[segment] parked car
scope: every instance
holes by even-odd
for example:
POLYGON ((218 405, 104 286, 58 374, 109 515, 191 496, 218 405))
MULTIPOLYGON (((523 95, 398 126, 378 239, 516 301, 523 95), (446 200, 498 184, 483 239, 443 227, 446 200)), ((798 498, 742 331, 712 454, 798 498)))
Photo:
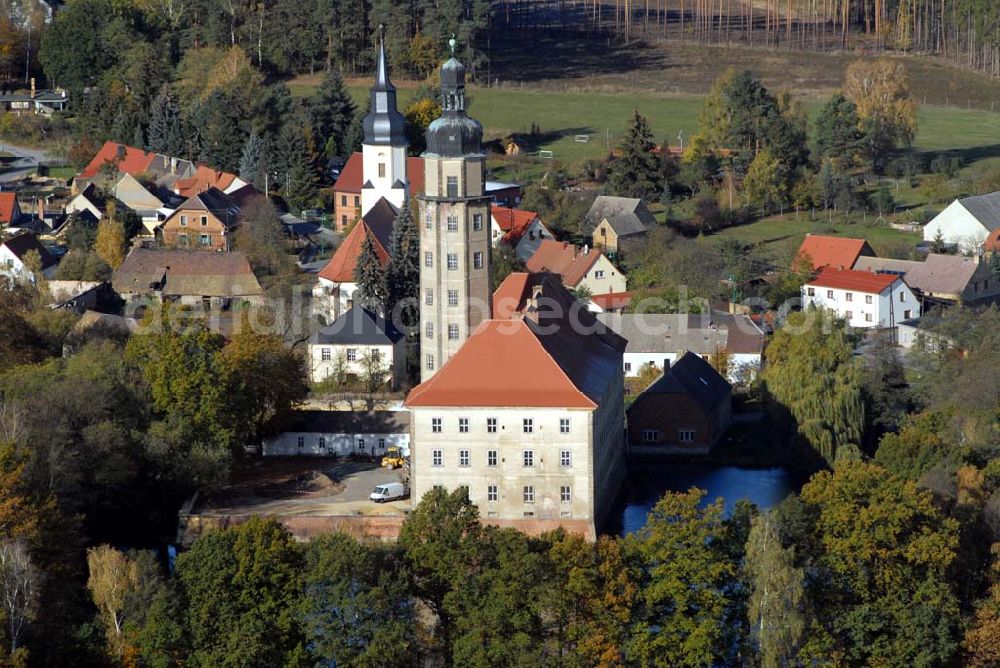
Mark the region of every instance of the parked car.
POLYGON ((402 483, 394 482, 392 483, 386 483, 376 486, 369 498, 374 502, 379 503, 406 498, 407 492, 405 487, 402 483))

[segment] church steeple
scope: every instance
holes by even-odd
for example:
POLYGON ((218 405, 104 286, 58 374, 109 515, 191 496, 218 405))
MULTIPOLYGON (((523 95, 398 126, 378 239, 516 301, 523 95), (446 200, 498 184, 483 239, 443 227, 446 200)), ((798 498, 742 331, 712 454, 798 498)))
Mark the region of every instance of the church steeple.
POLYGON ((405 132, 405 120, 397 109, 396 90, 389 78, 384 39, 380 25, 380 30, 375 81, 370 93, 370 112, 364 117, 363 164, 363 181, 361 197, 361 215, 365 215, 383 198, 398 209, 408 199, 410 182, 407 173, 406 151, 409 144, 405 132))
POLYGON ((408 146, 405 131, 405 120, 397 109, 396 90, 389 78, 385 50, 384 37, 380 34, 375 83, 370 92, 370 110, 364 121, 364 144, 408 146))

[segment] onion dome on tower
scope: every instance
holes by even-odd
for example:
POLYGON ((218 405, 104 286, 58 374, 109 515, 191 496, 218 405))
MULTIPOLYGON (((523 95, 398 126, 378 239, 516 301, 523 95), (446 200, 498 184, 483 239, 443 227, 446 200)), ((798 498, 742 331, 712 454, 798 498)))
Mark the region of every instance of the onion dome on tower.
POLYGON ((452 57, 440 68, 442 115, 432 122, 427 131, 427 155, 443 157, 458 157, 470 155, 482 155, 483 127, 478 121, 467 116, 465 108, 465 66, 454 57, 456 42, 454 38, 449 41, 452 57))

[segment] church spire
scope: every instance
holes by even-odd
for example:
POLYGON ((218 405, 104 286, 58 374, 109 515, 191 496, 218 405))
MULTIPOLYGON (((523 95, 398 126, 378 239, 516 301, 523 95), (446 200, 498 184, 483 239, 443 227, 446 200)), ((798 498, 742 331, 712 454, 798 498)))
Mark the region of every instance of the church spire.
POLYGON ((482 147, 483 127, 478 121, 467 116, 465 106, 465 85, 466 67, 455 57, 456 41, 453 36, 449 41, 449 47, 453 56, 440 67, 442 113, 440 117, 431 123, 427 132, 427 154, 445 157, 457 157, 483 154, 482 147))
POLYGON ((396 90, 389 78, 384 40, 384 29, 380 25, 380 32, 375 83, 370 92, 370 111, 364 119, 364 144, 373 145, 409 146, 405 134, 405 122, 403 116, 397 111, 396 90))

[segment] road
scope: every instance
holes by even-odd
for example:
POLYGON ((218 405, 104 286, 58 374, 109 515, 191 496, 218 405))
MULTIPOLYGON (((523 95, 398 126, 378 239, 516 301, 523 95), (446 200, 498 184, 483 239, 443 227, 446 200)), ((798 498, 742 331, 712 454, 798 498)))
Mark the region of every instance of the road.
POLYGON ((18 147, 0 141, 0 152, 20 158, 0 169, 0 183, 16 181, 37 170, 38 164, 50 158, 49 154, 43 150, 18 147))

